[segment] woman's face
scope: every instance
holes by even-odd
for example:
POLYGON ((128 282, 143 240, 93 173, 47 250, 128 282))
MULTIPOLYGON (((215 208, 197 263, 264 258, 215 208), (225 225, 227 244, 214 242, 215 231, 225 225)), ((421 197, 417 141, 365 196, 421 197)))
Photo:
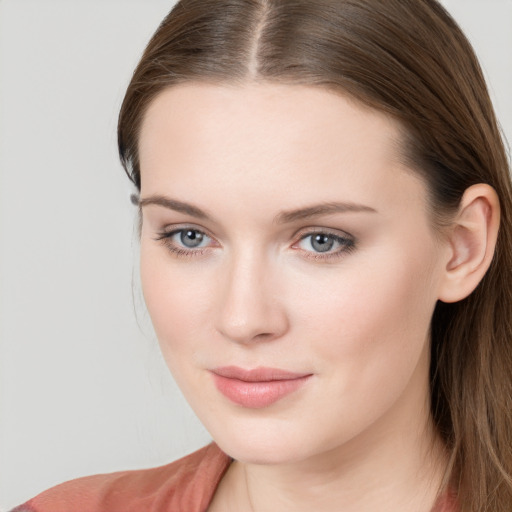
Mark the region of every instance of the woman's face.
POLYGON ((187 83, 164 91, 151 105, 143 123, 140 140, 142 228, 141 241, 141 275, 144 295, 165 359, 183 393, 216 442, 230 455, 242 461, 273 463, 296 461, 335 450, 349 450, 392 434, 405 435, 428 417, 429 325, 446 265, 446 249, 435 235, 429 222, 425 184, 399 162, 399 128, 394 121, 324 89, 303 86, 256 84, 239 87, 187 83))

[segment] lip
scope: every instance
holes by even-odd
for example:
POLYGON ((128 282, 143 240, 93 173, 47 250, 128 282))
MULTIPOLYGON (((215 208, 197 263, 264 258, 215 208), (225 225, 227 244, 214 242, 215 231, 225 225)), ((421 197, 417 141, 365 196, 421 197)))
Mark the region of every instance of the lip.
POLYGON ((278 401, 302 387, 313 374, 307 373, 298 373, 280 369, 261 367, 249 370, 233 366, 214 368, 212 372, 215 385, 219 391, 231 401, 238 405, 249 408, 261 408, 266 407, 278 401))

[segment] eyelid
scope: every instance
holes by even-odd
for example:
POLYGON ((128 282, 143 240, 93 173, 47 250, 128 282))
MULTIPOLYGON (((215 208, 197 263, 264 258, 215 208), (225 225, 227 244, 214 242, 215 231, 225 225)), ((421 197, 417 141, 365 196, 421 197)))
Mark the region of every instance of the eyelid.
POLYGON ((186 224, 175 224, 167 226, 158 231, 157 236, 155 240, 160 243, 174 256, 180 258, 190 258, 199 257, 203 255, 213 247, 219 247, 220 245, 215 238, 205 229, 188 223, 186 224), (187 247, 173 241, 173 237, 179 233, 187 230, 195 231, 210 239, 210 243, 206 246, 195 247, 187 247))
POLYGON ((158 230, 158 236, 164 237, 169 236, 181 231, 188 230, 193 230, 205 235, 209 238, 216 241, 216 239, 209 231, 209 230, 201 226, 196 225, 192 223, 181 223, 179 224, 173 224, 167 225, 158 230))
POLYGON ((328 235, 339 238, 348 240, 355 241, 355 237, 347 232, 339 229, 328 228, 322 227, 308 227, 306 228, 302 228, 297 232, 295 233, 294 238, 297 238, 299 241, 308 236, 316 234, 323 234, 328 235))
POLYGON ((303 228, 295 235, 299 239, 291 246, 293 250, 300 250, 305 258, 319 262, 327 262, 330 260, 335 261, 343 257, 348 253, 352 252, 356 247, 356 241, 355 237, 344 231, 337 229, 314 227, 310 228, 303 228), (323 252, 309 251, 301 248, 299 245, 302 241, 317 234, 323 234, 331 237, 341 246, 332 252, 331 250, 323 252))

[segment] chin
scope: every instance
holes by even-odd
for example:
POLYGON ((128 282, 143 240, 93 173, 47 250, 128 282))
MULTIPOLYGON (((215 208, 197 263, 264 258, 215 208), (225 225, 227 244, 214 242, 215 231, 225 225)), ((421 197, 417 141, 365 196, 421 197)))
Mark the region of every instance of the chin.
POLYGON ((226 428, 226 424, 209 430, 214 440, 224 452, 234 459, 243 463, 265 465, 273 465, 290 463, 307 458, 312 453, 308 453, 312 448, 307 440, 311 438, 296 431, 292 432, 290 428, 285 429, 289 432, 283 432, 272 423, 262 422, 258 425, 238 425, 226 428))
POLYGON ((297 450, 287 446, 283 446, 282 441, 277 443, 263 443, 255 444, 242 441, 237 443, 236 440, 229 440, 225 442, 221 441, 216 441, 222 450, 235 460, 248 464, 263 465, 276 465, 290 463, 301 458, 297 452, 297 450))

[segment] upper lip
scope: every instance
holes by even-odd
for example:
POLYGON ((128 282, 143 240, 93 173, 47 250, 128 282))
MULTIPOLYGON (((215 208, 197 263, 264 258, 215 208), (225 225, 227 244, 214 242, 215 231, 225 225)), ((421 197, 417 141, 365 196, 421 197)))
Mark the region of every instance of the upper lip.
POLYGON ((234 366, 227 366, 223 367, 218 367, 213 369, 212 372, 223 377, 249 382, 265 382, 281 380, 292 380, 297 379, 311 375, 310 373, 298 373, 276 368, 260 367, 252 369, 245 369, 234 366))

